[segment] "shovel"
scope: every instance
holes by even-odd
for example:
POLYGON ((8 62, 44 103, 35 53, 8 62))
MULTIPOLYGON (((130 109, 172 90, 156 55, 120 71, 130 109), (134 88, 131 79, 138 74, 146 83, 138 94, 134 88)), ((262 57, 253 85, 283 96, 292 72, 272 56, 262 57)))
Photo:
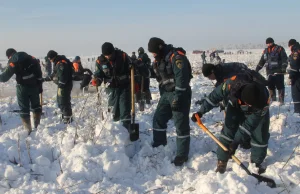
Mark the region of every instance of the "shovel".
MULTIPOLYGON (((274 180, 254 173, 251 173, 248 169, 236 156, 232 155, 231 158, 249 175, 254 177, 260 182, 264 182, 268 184, 266 185, 272 188, 275 188, 276 186, 276 184, 274 180)), ((198 126, 214 140, 224 151, 228 152, 228 148, 223 145, 209 130, 205 127, 200 118, 196 113, 195 118, 196 116, 198 126)))
POLYGON ((134 68, 132 65, 131 70, 131 107, 131 122, 129 126, 129 130, 130 140, 133 141, 137 141, 139 138, 139 124, 135 123, 135 90, 135 85, 134 72, 134 68))
POLYGON ((140 111, 144 111, 145 101, 144 85, 144 76, 142 76, 141 83, 141 100, 139 106, 140 104, 139 109, 140 111))

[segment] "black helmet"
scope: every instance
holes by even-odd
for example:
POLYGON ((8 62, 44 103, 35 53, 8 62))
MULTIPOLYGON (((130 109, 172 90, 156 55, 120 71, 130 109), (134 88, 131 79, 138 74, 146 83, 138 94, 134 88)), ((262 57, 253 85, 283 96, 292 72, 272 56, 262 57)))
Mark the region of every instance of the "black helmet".
POLYGON ((143 54, 145 52, 143 48, 144 47, 140 47, 138 50, 138 51, 139 54, 143 54))

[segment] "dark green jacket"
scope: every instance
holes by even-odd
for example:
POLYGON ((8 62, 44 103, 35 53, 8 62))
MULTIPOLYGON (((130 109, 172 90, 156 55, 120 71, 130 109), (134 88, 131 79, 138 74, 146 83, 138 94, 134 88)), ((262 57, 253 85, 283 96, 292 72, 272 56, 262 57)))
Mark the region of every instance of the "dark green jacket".
POLYGON ((192 77, 191 71, 191 67, 190 63, 188 59, 185 55, 185 51, 181 48, 175 48, 171 46, 173 45, 167 45, 165 49, 165 54, 166 52, 165 58, 157 62, 153 63, 154 72, 155 72, 157 80, 160 84, 160 87, 162 91, 166 91, 168 92, 175 91, 176 95, 178 96, 183 95, 185 90, 186 92, 189 87, 190 87, 189 84, 192 77))
POLYGON ((16 80, 18 84, 32 87, 39 86, 42 82, 42 73, 40 65, 38 61, 33 57, 24 52, 17 52, 10 59, 9 58, 8 65, 5 70, 0 76, 0 82, 5 82, 9 80, 15 73, 16 75, 16 80))
POLYGON ((268 76, 269 74, 280 73, 285 73, 288 64, 287 62, 288 58, 284 48, 278 45, 274 44, 272 48, 267 48, 264 50, 260 60, 256 68, 256 70, 257 72, 263 68, 266 63, 266 69, 268 76))
MULTIPOLYGON (((100 56, 96 62, 96 71, 94 72, 94 76, 95 76, 102 81, 106 83, 110 83, 109 87, 118 88, 128 87, 130 84, 130 67, 133 63, 128 55, 124 52, 116 48, 111 58, 108 60, 105 59, 104 56, 100 56)), ((147 68, 140 62, 136 62, 136 66, 138 70, 142 73, 143 76, 149 76, 149 72, 147 68)))
MULTIPOLYGON (((267 90, 264 86, 264 90, 260 93, 264 93, 263 98, 261 102, 265 104, 265 108, 261 109, 254 108, 247 105, 241 101, 241 92, 243 87, 248 84, 253 83, 252 78, 245 74, 239 74, 227 80, 214 89, 204 101, 199 111, 202 115, 208 112, 215 107, 218 107, 218 103, 224 99, 228 98, 231 105, 234 102, 238 102, 238 107, 245 116, 250 117, 253 123, 244 123, 243 126, 249 130, 250 128, 255 129, 258 125, 260 120, 268 110, 268 101, 269 95, 267 90)), ((234 105, 232 106, 236 107, 236 103, 234 105)))
POLYGON ((58 86, 58 88, 62 88, 71 87, 73 86, 72 79, 73 70, 72 63, 64 56, 59 55, 55 58, 54 63, 55 65, 53 73, 51 76, 51 78, 58 86))
POLYGON ((298 44, 297 44, 293 46, 291 50, 292 51, 289 57, 290 67, 289 71, 288 71, 290 79, 295 80, 300 78, 300 45, 298 44))
MULTIPOLYGON (((241 100, 241 96, 242 88, 246 85, 252 83, 253 83, 252 77, 246 74, 239 74, 235 76, 234 76, 222 83, 212 91, 209 95, 204 101, 199 111, 202 115, 206 113, 215 107, 218 107, 219 102, 223 100, 228 98, 230 104, 235 104, 232 106, 236 106, 236 102, 240 102, 237 104, 239 104, 237 108, 240 108, 243 113, 247 114, 251 114, 257 112, 262 111, 262 109, 258 109, 247 105, 243 102, 241 100)), ((269 101, 268 103, 269 97, 269 95, 267 89, 263 86, 262 94, 259 100, 263 105, 264 107, 268 107, 269 101)))

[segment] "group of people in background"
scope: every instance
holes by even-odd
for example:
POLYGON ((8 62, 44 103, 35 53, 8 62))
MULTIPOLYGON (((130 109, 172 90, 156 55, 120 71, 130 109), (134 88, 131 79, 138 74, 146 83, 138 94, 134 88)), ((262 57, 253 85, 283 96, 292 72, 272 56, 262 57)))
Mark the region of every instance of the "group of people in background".
MULTIPOLYGON (((192 93, 190 82, 193 77, 191 65, 183 48, 174 46, 166 43, 160 38, 154 37, 148 41, 148 51, 155 57, 152 63, 142 46, 138 50, 138 57, 133 52, 131 57, 125 52, 117 48, 110 42, 105 42, 102 46, 102 54, 96 59, 95 72, 83 68, 80 57, 75 57, 73 63, 63 55, 59 55, 56 51, 50 50, 42 65, 46 67, 47 76, 43 78, 38 60, 24 52, 18 52, 14 49, 8 49, 5 55, 9 58, 8 65, 0 77, 0 82, 6 82, 16 73, 18 103, 21 109, 20 115, 24 125, 29 134, 32 130, 30 119, 30 109, 34 115, 34 130, 39 125, 41 110, 39 95, 42 91, 42 84, 46 81, 53 81, 57 86, 57 104, 61 111, 62 121, 67 124, 72 122, 71 92, 73 87, 73 80, 81 80, 81 90, 91 84, 97 87, 103 84, 107 85, 106 91, 109 95, 108 104, 112 109, 113 121, 120 121, 131 135, 130 126, 132 118, 131 111, 131 82, 134 78, 137 103, 141 104, 141 98, 145 99, 147 104, 151 104, 150 78, 155 78, 159 84, 160 98, 153 117, 153 148, 167 145, 167 123, 172 118, 175 125, 177 135, 176 140, 177 149, 173 163, 177 166, 183 165, 188 159, 190 147, 190 121, 189 117, 192 93), (134 76, 130 73, 134 69, 134 76)), ((266 46, 255 70, 249 69, 245 64, 236 62, 228 63, 222 62, 217 53, 211 53, 211 63, 206 62, 204 52, 202 71, 203 75, 211 80, 216 80, 215 89, 206 97, 196 102, 201 106, 199 111, 192 114, 191 120, 197 123, 197 117, 201 118, 210 110, 221 105, 226 114, 224 126, 219 139, 229 150, 228 152, 218 147, 217 154, 218 159, 216 172, 225 173, 228 160, 235 152, 239 146, 246 149, 251 149, 251 162, 263 171, 262 165, 267 153, 268 142, 270 137, 269 130, 270 119, 269 110, 270 103, 277 100, 276 89, 278 93, 278 101, 284 105, 285 90, 284 85, 284 75, 288 74, 291 81, 292 93, 295 114, 300 114, 300 46, 296 40, 292 39, 288 43, 291 54, 288 58, 284 48, 275 44, 273 38, 266 38, 266 46), (264 66, 267 71, 267 79, 258 73, 264 66), (213 64, 214 59, 219 62, 213 64)), ((137 141, 138 135, 136 138, 130 140, 137 141)))

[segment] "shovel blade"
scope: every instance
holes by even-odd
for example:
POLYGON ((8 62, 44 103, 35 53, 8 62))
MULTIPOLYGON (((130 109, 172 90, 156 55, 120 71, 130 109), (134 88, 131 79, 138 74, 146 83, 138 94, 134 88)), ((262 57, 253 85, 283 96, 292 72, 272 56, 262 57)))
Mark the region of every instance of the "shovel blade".
POLYGON ((135 124, 131 124, 130 123, 129 128, 130 141, 137 141, 139 138, 139 124, 133 123, 135 124))
POLYGON ((267 187, 268 186, 271 188, 276 188, 276 184, 274 180, 263 176, 257 174, 251 173, 251 176, 255 177, 259 182, 263 182, 267 183, 267 187))

